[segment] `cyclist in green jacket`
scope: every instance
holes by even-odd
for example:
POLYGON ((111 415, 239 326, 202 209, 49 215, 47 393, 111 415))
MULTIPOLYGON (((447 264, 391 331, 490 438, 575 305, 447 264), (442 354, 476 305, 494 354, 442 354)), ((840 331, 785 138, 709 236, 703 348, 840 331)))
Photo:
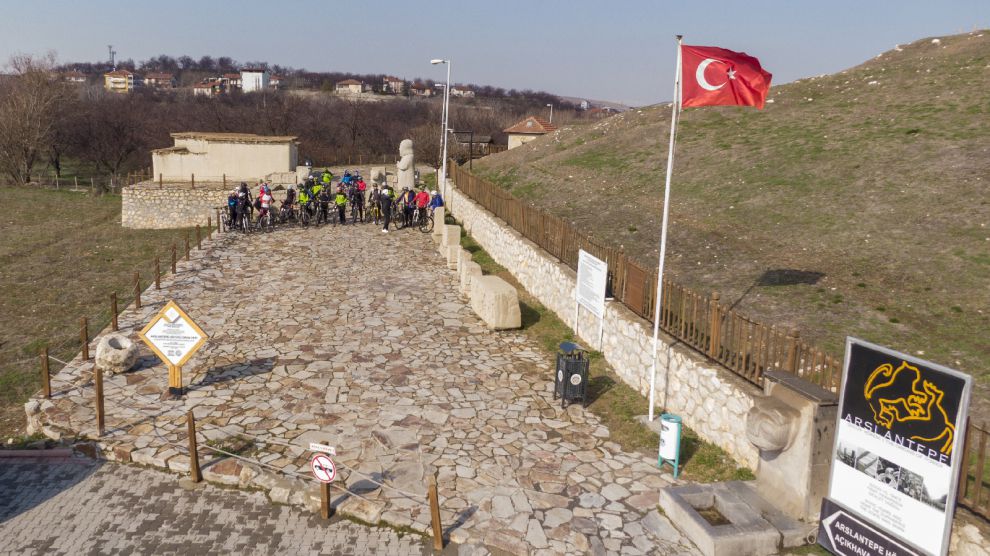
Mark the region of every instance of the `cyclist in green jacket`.
POLYGON ((334 200, 338 213, 340 224, 345 224, 346 220, 345 214, 347 201, 347 196, 342 186, 339 186, 334 200))

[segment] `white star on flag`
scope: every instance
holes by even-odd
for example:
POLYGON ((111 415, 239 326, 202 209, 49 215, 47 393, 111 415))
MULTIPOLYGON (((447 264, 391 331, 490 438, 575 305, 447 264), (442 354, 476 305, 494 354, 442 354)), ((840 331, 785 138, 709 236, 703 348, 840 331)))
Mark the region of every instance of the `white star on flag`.
POLYGON ((727 73, 728 73, 728 78, 734 80, 735 78, 736 71, 733 69, 729 69, 727 73))

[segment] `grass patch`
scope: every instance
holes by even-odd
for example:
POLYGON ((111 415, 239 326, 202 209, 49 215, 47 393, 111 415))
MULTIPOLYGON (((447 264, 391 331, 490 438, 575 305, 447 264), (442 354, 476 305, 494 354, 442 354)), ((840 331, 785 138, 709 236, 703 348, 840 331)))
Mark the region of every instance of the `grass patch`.
MULTIPOLYGON (((658 436, 636 419, 648 413, 648 400, 621 380, 613 371, 601 352, 591 350, 589 354, 588 409, 601 419, 610 432, 610 440, 617 443, 626 451, 633 451, 656 457, 658 436)), ((518 288, 523 332, 538 344, 550 359, 554 358, 560 342, 577 340, 569 326, 532 296, 506 269, 494 261, 488 253, 467 233, 462 233, 461 246, 472 253, 472 260, 481 266, 483 273, 497 275, 518 288)), ((688 480, 707 482, 735 479, 746 480, 755 478, 750 470, 738 466, 728 454, 712 443, 700 439, 694 431, 685 426, 682 430, 681 476, 688 480)))
MULTIPOLYGON (((140 272, 146 286, 153 275, 155 255, 162 256, 162 272, 168 271, 167 251, 173 241, 180 242, 187 230, 130 230, 120 227, 121 197, 117 195, 92 196, 86 193, 0 186, 0 192, 7 200, 1 221, 6 239, 0 247, 0 282, 8 286, 6 294, 0 298, 0 318, 5 324, 4 334, 0 338, 0 435, 7 437, 22 434, 25 423, 23 404, 40 386, 38 353, 41 347, 48 346, 52 356, 67 361, 79 352, 79 318, 88 317, 91 337, 110 322, 108 295, 116 290, 121 311, 133 300, 133 272, 140 272)), ((52 373, 60 367, 53 365, 52 373)))

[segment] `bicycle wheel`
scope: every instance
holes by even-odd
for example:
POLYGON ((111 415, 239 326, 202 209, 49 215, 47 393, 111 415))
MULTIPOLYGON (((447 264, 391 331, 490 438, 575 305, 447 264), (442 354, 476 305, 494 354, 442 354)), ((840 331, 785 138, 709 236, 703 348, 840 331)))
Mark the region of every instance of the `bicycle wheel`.
POLYGON ((308 211, 306 209, 302 208, 299 213, 299 220, 300 224, 304 227, 308 227, 310 218, 308 211))
POLYGON ((425 215, 419 223, 419 230, 423 233, 429 233, 433 231, 434 225, 434 219, 432 215, 425 215))

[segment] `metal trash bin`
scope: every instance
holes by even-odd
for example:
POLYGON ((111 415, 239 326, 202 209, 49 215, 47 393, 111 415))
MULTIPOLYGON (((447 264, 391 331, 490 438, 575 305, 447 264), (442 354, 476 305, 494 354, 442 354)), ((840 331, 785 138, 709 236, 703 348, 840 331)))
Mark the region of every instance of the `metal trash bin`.
POLYGON ((673 477, 676 479, 679 473, 679 457, 680 453, 682 420, 680 416, 668 413, 660 415, 661 423, 659 439, 658 468, 662 468, 664 462, 670 463, 673 467, 673 477))
POLYGON ((586 396, 590 361, 584 348, 573 342, 564 342, 559 345, 557 357, 554 390, 554 399, 561 398, 561 408, 565 407, 570 403, 580 399, 583 407, 587 407, 586 396))

